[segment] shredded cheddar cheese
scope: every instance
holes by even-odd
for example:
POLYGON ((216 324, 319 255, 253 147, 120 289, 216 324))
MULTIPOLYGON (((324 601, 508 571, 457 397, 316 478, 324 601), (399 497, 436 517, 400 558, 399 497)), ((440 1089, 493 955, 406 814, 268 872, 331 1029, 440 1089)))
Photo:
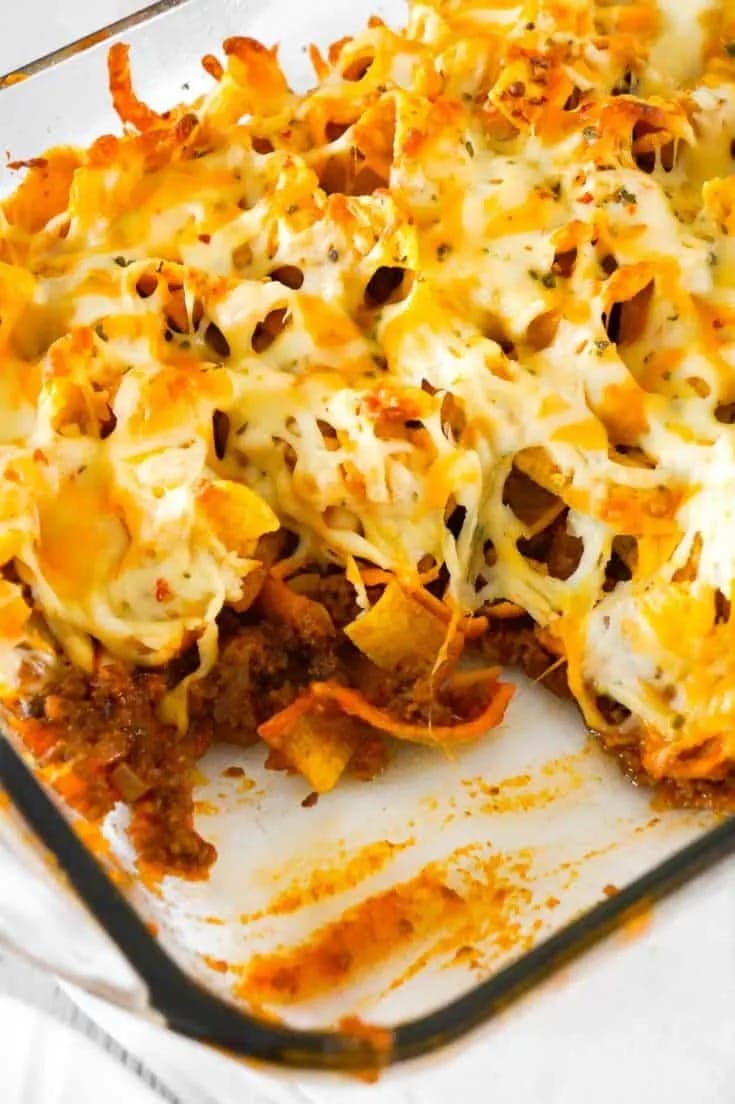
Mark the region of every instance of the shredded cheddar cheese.
MULTIPOLYGON (((261 538, 282 525, 298 535, 298 558, 343 566, 367 606, 363 572, 378 569, 410 588, 442 567, 452 616, 496 609, 527 612, 567 658, 571 686, 590 724, 604 726, 600 697, 622 704, 640 727, 644 764, 654 777, 719 777, 735 763, 735 623, 729 618, 735 575, 735 276, 735 15, 729 2, 611 4, 584 0, 412 0, 405 28, 395 32, 375 18, 364 32, 313 56, 318 84, 304 95, 291 92, 274 50, 242 37, 224 43, 224 60, 205 59, 215 82, 209 95, 159 116, 134 96, 125 46, 111 48, 110 85, 124 133, 100 138, 88 149, 57 149, 30 163, 20 187, 0 207, 0 556, 0 645, 3 686, 12 694, 22 657, 49 654, 50 640, 91 671, 96 646, 131 665, 161 667, 198 640, 203 672, 216 661, 216 619, 224 606, 242 603, 261 538), (555 527, 570 562, 556 571, 542 537, 555 527)), ((403 642, 381 640, 367 609, 350 634, 387 663, 410 662, 403 642)), ((402 621, 423 624, 416 601, 390 583, 382 599, 402 621)), ((180 694, 171 713, 186 724, 180 694)))

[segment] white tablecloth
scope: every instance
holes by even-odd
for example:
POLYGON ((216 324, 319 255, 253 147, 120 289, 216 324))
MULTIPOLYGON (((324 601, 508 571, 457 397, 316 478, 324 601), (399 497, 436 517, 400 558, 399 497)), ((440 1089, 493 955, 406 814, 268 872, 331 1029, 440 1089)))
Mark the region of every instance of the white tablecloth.
POLYGON ((123 1067, 114 1051, 109 1055, 92 1040, 26 1002, 0 994, 0 1030, 2 1034, 2 1099, 5 1104, 98 1104, 102 1098, 106 1104, 154 1104, 161 1100, 175 1101, 175 1096, 165 1093, 161 1094, 146 1085, 141 1077, 123 1067))

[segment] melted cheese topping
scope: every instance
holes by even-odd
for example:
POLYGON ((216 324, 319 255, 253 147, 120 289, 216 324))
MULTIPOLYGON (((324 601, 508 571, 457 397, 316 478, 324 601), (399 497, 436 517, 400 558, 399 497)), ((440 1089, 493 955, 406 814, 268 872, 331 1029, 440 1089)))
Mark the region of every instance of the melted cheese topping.
POLYGON ((726 3, 646 2, 415 0, 402 33, 373 20, 366 32, 313 57, 319 84, 303 97, 290 92, 273 53, 245 38, 225 43, 226 65, 208 61, 217 84, 203 100, 157 117, 131 93, 125 48, 112 48, 110 83, 126 134, 101 138, 88 150, 54 150, 35 164, 0 214, 0 494, 2 562, 13 566, 0 597, 5 685, 13 687, 21 656, 49 647, 46 626, 77 664, 92 666, 92 639, 131 664, 160 665, 198 639, 204 671, 215 660, 217 612, 240 598, 261 535, 283 523, 299 535, 304 556, 342 564, 355 577, 355 561, 366 561, 410 580, 429 565, 447 565, 447 601, 467 611, 508 599, 530 613, 568 660, 570 682, 591 724, 605 724, 597 700, 604 695, 630 709, 644 732, 644 763, 653 774, 713 774, 735 760, 735 652, 729 610, 735 573, 735 271, 735 17, 726 3), (507 478, 518 471, 547 492, 551 521, 561 512, 576 560, 564 574, 531 545, 540 528, 514 508, 507 478), (613 586, 608 566, 622 550, 627 569, 613 586), (229 431, 221 448, 212 427, 218 422, 229 431))

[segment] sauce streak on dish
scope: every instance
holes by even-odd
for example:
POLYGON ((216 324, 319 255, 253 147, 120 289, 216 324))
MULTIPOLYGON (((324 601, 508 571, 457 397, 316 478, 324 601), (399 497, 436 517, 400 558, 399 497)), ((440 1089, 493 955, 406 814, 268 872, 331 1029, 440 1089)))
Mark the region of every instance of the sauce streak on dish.
POLYGON ((316 930, 302 943, 257 956, 236 969, 242 975, 236 986, 237 995, 256 1004, 296 1004, 324 995, 415 949, 421 956, 421 966, 438 956, 450 957, 467 943, 485 941, 505 951, 523 946, 528 935, 520 916, 532 898, 526 882, 529 870, 528 860, 517 856, 489 855, 479 846, 471 845, 456 850, 443 861, 428 864, 412 878, 362 900, 337 919, 316 930), (427 944, 436 945, 426 959, 427 944))
POLYGON ((412 846, 416 842, 412 837, 402 842, 378 841, 368 844, 338 861, 317 865, 301 878, 296 878, 274 896, 264 908, 253 913, 240 915, 240 922, 244 925, 259 920, 266 916, 286 915, 335 896, 355 887, 387 866, 402 851, 412 846))

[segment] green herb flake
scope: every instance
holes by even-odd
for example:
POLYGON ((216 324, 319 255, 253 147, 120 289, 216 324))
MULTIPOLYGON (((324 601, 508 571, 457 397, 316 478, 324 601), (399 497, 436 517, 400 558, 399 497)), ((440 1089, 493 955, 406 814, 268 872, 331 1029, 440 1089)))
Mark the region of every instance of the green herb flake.
POLYGON ((443 262, 451 250, 451 246, 447 243, 442 243, 436 248, 436 253, 437 259, 441 262, 443 262))
POLYGON ((468 154, 473 159, 475 155, 475 150, 473 145, 471 141, 467 140, 465 143, 465 148, 468 154))
POLYGON ((616 202, 628 205, 637 204, 637 196, 628 190, 625 186, 621 186, 617 190, 614 197, 616 202))
POLYGON ((541 282, 544 287, 548 289, 556 288, 556 280, 555 275, 551 272, 546 272, 541 278, 541 282))
POLYGON ((735 58, 735 42, 730 42, 725 45, 724 50, 731 58, 735 58))
POLYGON ((134 262, 128 259, 121 255, 119 255, 114 258, 114 263, 120 267, 125 268, 134 262))
POLYGON ((673 729, 678 730, 684 727, 685 721, 685 717, 681 714, 676 714, 673 718, 671 723, 673 729))

